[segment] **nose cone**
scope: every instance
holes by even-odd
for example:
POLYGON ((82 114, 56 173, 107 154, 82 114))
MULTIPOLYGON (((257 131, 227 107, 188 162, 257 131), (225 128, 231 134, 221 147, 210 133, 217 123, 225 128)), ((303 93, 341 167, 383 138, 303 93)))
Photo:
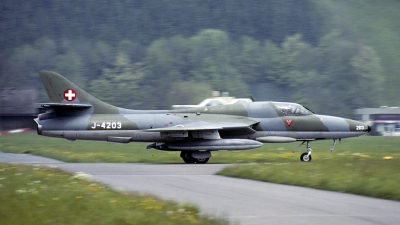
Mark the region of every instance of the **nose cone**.
POLYGON ((328 138, 333 139, 346 138, 355 137, 363 135, 371 131, 371 127, 364 123, 355 120, 347 119, 339 117, 325 116, 319 115, 320 120, 322 121, 325 127, 327 127, 330 134, 325 137, 328 138))
POLYGON ((364 133, 369 133, 371 131, 371 127, 368 125, 364 123, 358 121, 352 120, 347 119, 347 123, 348 121, 350 131, 364 133))

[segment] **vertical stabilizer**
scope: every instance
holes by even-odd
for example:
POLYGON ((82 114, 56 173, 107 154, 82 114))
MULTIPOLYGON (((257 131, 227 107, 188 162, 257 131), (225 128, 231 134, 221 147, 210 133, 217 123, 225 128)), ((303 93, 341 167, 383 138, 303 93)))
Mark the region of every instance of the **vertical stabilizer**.
POLYGON ((101 101, 91 95, 87 93, 76 85, 61 75, 57 73, 49 71, 40 71, 39 74, 41 78, 49 98, 51 102, 56 103, 75 104, 79 104, 83 103, 92 105, 94 109, 93 113, 98 114, 117 114, 119 111, 117 107, 111 105, 101 101))

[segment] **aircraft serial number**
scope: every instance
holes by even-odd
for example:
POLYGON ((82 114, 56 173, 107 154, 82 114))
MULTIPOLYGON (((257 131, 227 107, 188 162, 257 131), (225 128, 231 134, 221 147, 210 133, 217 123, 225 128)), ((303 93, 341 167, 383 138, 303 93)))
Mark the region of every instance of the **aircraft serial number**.
POLYGON ((98 128, 103 129, 121 129, 122 127, 122 123, 120 122, 104 122, 100 123, 94 122, 92 126, 91 125, 91 129, 97 129, 95 128, 100 129, 98 128))
POLYGON ((356 130, 364 130, 365 129, 364 126, 356 126, 356 130))

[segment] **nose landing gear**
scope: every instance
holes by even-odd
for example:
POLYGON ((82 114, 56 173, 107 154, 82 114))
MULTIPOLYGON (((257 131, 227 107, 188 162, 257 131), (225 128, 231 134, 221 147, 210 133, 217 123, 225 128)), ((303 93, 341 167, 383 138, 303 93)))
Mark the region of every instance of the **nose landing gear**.
MULTIPOLYGON (((306 162, 310 162, 312 159, 311 154, 312 150, 310 146, 310 142, 312 141, 304 141, 302 143, 293 150, 293 152, 295 152, 306 142, 307 142, 307 152, 302 154, 301 153, 300 159, 301 161, 306 162)), ((330 151, 332 152, 334 149, 336 145, 337 139, 333 139, 333 143, 331 148, 330 151)), ((341 140, 342 139, 339 139, 339 143, 341 140)))
POLYGON ((306 142, 307 142, 307 152, 302 154, 301 153, 300 160, 303 162, 310 162, 312 159, 312 155, 311 157, 312 150, 310 146, 310 141, 303 141, 300 145, 293 150, 293 152, 297 151, 300 147, 301 146, 306 142))

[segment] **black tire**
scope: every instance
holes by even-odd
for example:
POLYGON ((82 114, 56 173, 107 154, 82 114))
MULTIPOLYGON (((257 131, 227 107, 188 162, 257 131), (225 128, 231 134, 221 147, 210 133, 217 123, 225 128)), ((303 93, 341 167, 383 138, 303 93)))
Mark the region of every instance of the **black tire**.
POLYGON ((206 164, 208 162, 209 158, 204 158, 206 159, 196 159, 196 163, 201 164, 206 164))
POLYGON ((197 159, 196 159, 192 157, 190 152, 184 152, 182 151, 180 155, 185 163, 189 164, 193 164, 197 162, 197 159))
POLYGON ((180 157, 184 160, 183 161, 188 164, 193 164, 195 163, 200 164, 204 164, 208 162, 209 158, 201 159, 199 159, 193 158, 190 151, 183 151, 180 153, 180 157))
POLYGON ((312 156, 310 154, 308 157, 308 153, 303 153, 302 155, 301 153, 300 160, 303 162, 310 162, 312 160, 312 156))

